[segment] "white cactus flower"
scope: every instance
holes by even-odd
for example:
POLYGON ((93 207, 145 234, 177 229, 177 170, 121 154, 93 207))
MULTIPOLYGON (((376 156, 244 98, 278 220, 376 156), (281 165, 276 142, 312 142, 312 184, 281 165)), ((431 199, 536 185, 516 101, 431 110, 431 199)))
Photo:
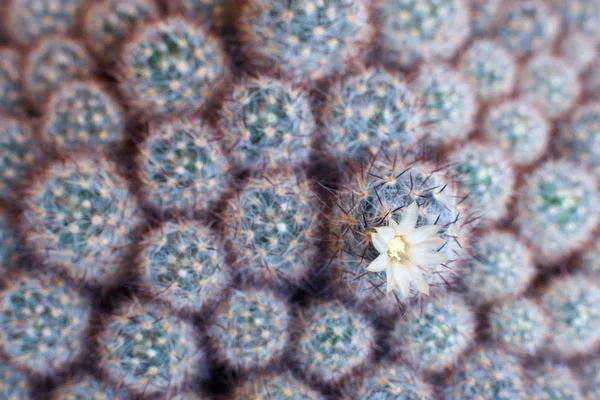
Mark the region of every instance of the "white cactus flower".
POLYGON ((366 269, 371 272, 380 272, 385 271, 387 276, 387 293, 391 292, 396 285, 404 298, 410 295, 410 283, 420 292, 429 295, 429 285, 426 275, 430 274, 426 267, 443 263, 449 258, 437 251, 446 241, 437 235, 441 227, 436 225, 428 225, 416 227, 419 214, 419 209, 417 203, 413 202, 408 207, 400 223, 396 223, 391 217, 389 221, 389 226, 376 228, 376 232, 372 234, 372 241, 374 246, 380 254, 366 269))

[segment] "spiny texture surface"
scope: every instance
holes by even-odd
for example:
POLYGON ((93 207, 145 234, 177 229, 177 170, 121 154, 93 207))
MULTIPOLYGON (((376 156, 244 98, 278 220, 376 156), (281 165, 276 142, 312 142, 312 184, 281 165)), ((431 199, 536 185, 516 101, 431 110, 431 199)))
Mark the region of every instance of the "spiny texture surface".
POLYGON ((570 116, 569 120, 562 125, 558 137, 557 148, 560 153, 576 163, 584 165, 592 169, 596 174, 600 174, 600 133, 600 102, 592 102, 578 107, 570 116))
POLYGON ((212 129, 202 120, 196 119, 191 121, 175 120, 149 126, 149 134, 141 145, 138 157, 138 175, 142 185, 141 191, 143 198, 160 211, 167 212, 191 213, 197 210, 206 210, 226 190, 229 164, 212 129))
POLYGON ((31 103, 37 108, 42 110, 52 92, 62 87, 68 82, 78 79, 84 79, 92 76, 94 65, 84 46, 77 41, 59 36, 53 36, 39 42, 35 48, 27 55, 26 64, 26 70, 24 78, 24 87, 31 103))
POLYGON ((497 16, 500 10, 501 0, 469 0, 469 4, 471 11, 471 18, 472 34, 479 35, 489 32, 494 25, 497 16))
POLYGON ((201 22, 204 25, 216 29, 222 28, 226 21, 228 12, 231 12, 236 4, 234 0, 164 0, 170 13, 180 13, 201 22))
POLYGON ((554 6, 558 15, 562 18, 563 23, 568 31, 575 31, 580 30, 596 38, 600 38, 600 26, 598 22, 600 19, 600 1, 596 0, 550 0, 554 6))
POLYGON ((535 276, 535 268, 531 251, 513 234, 506 231, 492 230, 481 235, 474 241, 471 253, 471 257, 467 259, 466 270, 463 275, 469 290, 478 301, 493 301, 516 296, 523 292, 535 276))
POLYGON ((58 388, 52 395, 51 400, 125 400, 129 398, 127 395, 116 390, 110 385, 104 382, 98 380, 90 376, 84 376, 58 388))
POLYGON ((0 393, 8 400, 26 400, 30 398, 31 394, 31 389, 26 375, 14 369, 15 368, 3 361, 0 361, 0 393))
POLYGON ((101 364, 111 379, 132 391, 141 394, 152 394, 165 396, 169 398, 182 392, 188 382, 202 372, 205 355, 196 342, 196 335, 192 325, 187 322, 169 314, 166 309, 156 304, 132 302, 124 305, 115 313, 108 318, 103 329, 97 338, 100 348, 101 364))
POLYGON ((556 262, 582 246, 592 237, 592 232, 598 224, 600 200, 595 177, 589 173, 582 167, 568 161, 547 161, 535 170, 527 178, 518 200, 516 222, 522 236, 535 248, 536 258, 546 261, 556 262))
POLYGON ((114 277, 119 271, 121 259, 130 244, 129 234, 136 228, 139 220, 136 201, 129 192, 126 181, 119 175, 116 165, 104 158, 96 158, 84 153, 74 153, 72 158, 53 162, 37 176, 28 190, 22 220, 28 244, 42 260, 54 266, 66 269, 76 279, 94 283, 105 283, 114 277))
POLYGON ((241 20, 245 22, 240 27, 246 54, 251 63, 255 63, 263 70, 275 70, 297 83, 321 79, 333 74, 343 72, 348 61, 358 55, 363 46, 369 43, 373 32, 368 22, 369 17, 366 3, 361 0, 354 1, 344 0, 251 0, 244 7, 241 13, 241 20))
POLYGON ((566 365, 546 363, 542 366, 527 372, 531 375, 529 393, 532 399, 557 400, 581 400, 582 396, 574 375, 566 365))
POLYGON ((298 283, 305 278, 310 270, 315 252, 315 243, 320 204, 312 192, 308 180, 301 174, 296 176, 284 171, 276 174, 268 174, 251 178, 247 183, 228 203, 223 217, 225 235, 237 253, 235 267, 241 270, 246 279, 261 281, 273 281, 281 283, 298 283))
POLYGON ((583 271, 595 279, 600 283, 600 241, 596 240, 593 245, 587 248, 583 254, 580 265, 583 271))
POLYGON ((592 400, 597 399, 600 395, 600 358, 596 357, 596 358, 589 359, 582 363, 579 363, 575 372, 580 384, 581 391, 585 400, 592 400))
POLYGON ((397 77, 383 70, 366 69, 360 73, 350 77, 334 87, 329 96, 326 107, 324 124, 328 150, 339 159, 356 160, 375 154, 381 149, 407 150, 414 146, 422 135, 421 114, 417 97, 401 77, 397 77))
POLYGON ((493 307, 490 313, 489 321, 490 327, 490 332, 492 339, 499 342, 508 350, 519 355, 534 355, 540 350, 550 333, 550 327, 549 320, 546 316, 543 309, 534 301, 526 298, 521 298, 515 301, 504 302, 493 307))
POLYGON ((36 274, 36 276, 17 276, 0 295, 0 347, 13 363, 34 373, 41 374, 48 374, 65 367, 72 361, 79 356, 84 346, 86 327, 90 317, 90 306, 78 293, 64 282, 50 275, 36 274))
POLYGON ((600 287, 597 282, 591 281, 583 275, 574 275, 552 281, 541 297, 541 304, 549 318, 552 328, 552 348, 564 357, 570 357, 580 354, 586 354, 594 350, 600 342, 600 299, 600 287))
POLYGON ((417 372, 402 364, 391 364, 387 362, 373 371, 369 371, 367 377, 361 380, 360 384, 348 390, 347 394, 359 400, 429 400, 433 399, 433 390, 427 383, 422 380, 417 372))
POLYGON ((0 274, 4 275, 15 266, 15 262, 18 257, 18 241, 13 227, 10 222, 8 214, 5 210, 1 210, 0 213, 0 274))
POLYGON ((233 400, 261 399, 278 400, 323 400, 326 398, 320 394, 296 379, 288 371, 278 375, 265 376, 249 381, 236 390, 233 396, 233 400))
POLYGON ((573 32, 560 41, 558 50, 560 55, 566 59, 579 73, 583 72, 593 62, 596 57, 596 41, 595 39, 580 32, 573 32))
POLYGON ((366 363, 372 353, 375 337, 375 332, 366 319, 354 310, 346 307, 337 302, 313 303, 306 309, 301 311, 300 319, 302 324, 300 340, 294 355, 304 372, 317 379, 327 382, 336 381, 356 368, 366 363))
POLYGON ((391 334, 391 341, 392 351, 399 354, 412 365, 421 370, 441 371, 448 367, 453 366, 468 347, 474 340, 476 323, 474 314, 460 297, 452 294, 446 294, 436 298, 429 299, 424 307, 408 311, 402 318, 398 319, 391 334))
POLYGON ((125 138, 125 112, 119 103, 106 91, 98 84, 92 81, 76 81, 64 85, 52 95, 44 111, 44 119, 42 131, 45 140, 55 145, 58 149, 67 151, 76 148, 88 148, 96 150, 101 150, 120 144, 125 138))
POLYGON ((212 95, 220 89, 228 75, 226 58, 220 43, 214 37, 185 19, 176 16, 141 26, 130 41, 124 44, 121 55, 121 65, 119 77, 121 90, 135 110, 146 117, 153 118, 184 114, 191 114, 200 109, 205 108, 212 95))
POLYGON ((283 351, 289 340, 288 326, 290 318, 289 309, 286 303, 272 292, 265 290, 248 290, 244 291, 234 291, 229 299, 220 306, 213 324, 209 329, 208 334, 216 344, 219 356, 238 369, 250 371, 266 367, 269 363, 282 355, 283 351))
POLYGON ((497 146, 505 152, 512 162, 520 166, 530 165, 540 158, 547 149, 550 138, 550 125, 538 108, 523 100, 510 100, 490 108, 486 116, 483 127, 485 137, 493 146, 497 146))
POLYGON ((33 167, 39 156, 39 149, 34 140, 34 129, 28 121, 18 119, 8 116, 0 116, 0 197, 5 198, 10 198, 15 196, 14 189, 18 186, 22 184, 23 179, 33 167))
POLYGON ((237 164, 247 168, 254 166, 278 167, 283 163, 294 165, 305 163, 309 154, 311 134, 315 125, 307 94, 300 89, 292 86, 285 82, 265 77, 261 77, 245 81, 235 87, 230 100, 223 104, 219 123, 223 136, 225 148, 237 164))
POLYGON ((23 113, 24 103, 24 94, 22 80, 20 74, 20 55, 16 50, 8 48, 0 48, 0 112, 14 114, 18 115, 23 113))
POLYGON ((219 248, 218 241, 213 233, 207 228, 197 223, 189 222, 167 222, 145 235, 142 241, 140 251, 140 262, 139 267, 142 274, 143 288, 149 292, 153 297, 166 301, 177 310, 199 310, 219 297, 229 281, 226 266, 219 248))

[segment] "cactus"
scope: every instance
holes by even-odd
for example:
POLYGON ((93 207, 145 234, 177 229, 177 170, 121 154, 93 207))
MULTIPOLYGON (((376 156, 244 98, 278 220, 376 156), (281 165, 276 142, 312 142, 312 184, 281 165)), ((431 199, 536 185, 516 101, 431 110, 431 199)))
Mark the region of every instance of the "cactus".
POLYGON ((550 124, 539 110, 524 100, 510 100, 503 103, 493 106, 486 115, 483 127, 485 137, 490 144, 503 150, 512 162, 519 166, 531 165, 541 157, 547 149, 550 139, 550 124))
POLYGON ((433 145, 444 145, 456 140, 462 140, 466 138, 473 126, 473 121, 477 108, 475 92, 460 74, 446 66, 440 64, 423 66, 416 82, 415 93, 423 100, 423 114, 422 123, 427 125, 427 135, 426 140, 433 145))
POLYGON ((9 37, 22 46, 32 46, 38 39, 54 34, 63 34, 75 31, 86 2, 85 0, 10 0, 5 11, 4 21, 9 37))
POLYGON ((581 269, 589 276, 596 280, 600 283, 600 240, 595 240, 592 245, 587 248, 583 253, 580 264, 581 269))
POLYGON ((22 121, 12 117, 0 115, 0 169, 1 173, 0 180, 0 197, 7 199, 13 199, 17 194, 15 190, 19 187, 23 179, 33 167, 39 156, 39 149, 34 140, 34 129, 28 121, 22 121))
POLYGON ((308 376, 329 383, 338 381, 354 369, 364 365, 371 356, 375 342, 375 331, 364 316, 354 310, 334 301, 320 303, 314 303, 300 312, 301 323, 299 341, 294 353, 295 359, 308 376))
POLYGON ((598 38, 600 34, 600 27, 597 22, 600 18, 600 1, 596 0, 550 0, 556 10, 557 14, 561 16, 563 24, 567 31, 581 31, 593 37, 598 38))
MULTIPOLYGON (((438 250, 452 261, 462 258, 464 254, 461 245, 463 241, 466 245, 468 232, 465 226, 466 217, 460 217, 463 209, 459 204, 459 199, 454 187, 449 181, 446 171, 430 164, 422 162, 410 163, 405 159, 396 157, 392 159, 380 154, 369 169, 350 171, 343 180, 340 188, 335 194, 335 207, 331 223, 331 228, 337 252, 335 263, 340 274, 341 283, 346 286, 362 301, 375 301, 385 308, 396 305, 397 294, 385 296, 383 289, 387 276, 382 273, 366 273, 365 267, 379 255, 371 243, 371 236, 375 229, 385 224, 386 219, 392 217, 398 222, 406 213, 408 206, 416 201, 419 208, 419 217, 417 226, 436 225, 440 227, 441 238, 446 242, 438 250)), ((429 285, 440 286, 450 282, 453 278, 451 262, 440 265, 438 264, 422 267, 431 274, 426 277, 429 285)), ((418 296, 419 291, 411 290, 411 297, 418 296)))
POLYGON ((118 173, 115 165, 103 158, 96 158, 84 153, 75 153, 69 158, 51 163, 34 180, 29 188, 21 223, 24 227, 27 242, 40 259, 56 267, 63 268, 76 279, 95 284, 107 284, 119 273, 120 261, 130 244, 129 234, 138 226, 139 218, 135 200, 128 191, 127 183, 118 173))
POLYGON ((473 34, 480 35, 487 33, 493 28, 495 21, 500 10, 501 0, 469 0, 471 11, 471 29, 473 34))
POLYGON ((148 119, 183 114, 192 114, 201 109, 205 109, 212 97, 223 85, 228 74, 228 68, 225 54, 219 42, 212 36, 183 18, 173 17, 147 24, 140 27, 132 39, 123 45, 121 56, 120 81, 121 90, 134 110, 148 119))
POLYGON ((141 244, 139 269, 142 275, 142 286, 151 296, 165 301, 178 310, 199 310, 209 303, 217 299, 229 281, 224 260, 216 245, 217 241, 212 233, 205 227, 196 223, 176 222, 167 222, 156 229, 146 234, 141 244))
POLYGON ((531 399, 558 400, 582 400, 582 395, 574 375, 566 365, 547 363, 529 372, 530 376, 530 383, 529 394, 531 399))
POLYGON ((580 32, 573 32, 560 41, 559 46, 559 53, 569 64, 573 66, 578 73, 585 71, 589 67, 596 57, 596 42, 590 37, 580 32))
POLYGON ((583 400, 596 400, 600 395, 600 358, 597 357, 589 359, 577 364, 576 375, 580 384, 583 400))
POLYGON ((433 389, 425 382, 414 371, 402 364, 391 364, 388 362, 378 367, 374 371, 370 371, 365 379, 360 379, 358 383, 348 391, 348 394, 359 400, 430 400, 434 398, 433 393, 433 389))
POLYGON ((257 290, 234 291, 228 300, 221 304, 212 325, 208 330, 208 334, 215 343, 218 355, 238 370, 253 371, 262 369, 281 356, 289 341, 288 325, 290 321, 290 311, 285 301, 270 291, 260 289, 257 290))
POLYGON ((282 400, 323 400, 326 398, 320 394, 296 379, 288 372, 277 375, 263 376, 245 383, 237 389, 232 397, 235 400, 259 399, 282 400))
POLYGON ((381 39, 385 57, 393 62, 409 66, 419 59, 446 58, 451 58, 455 52, 469 36, 470 30, 469 10, 467 4, 462 0, 383 0, 377 10, 381 39))
POLYGON ((588 69, 587 73, 583 76, 583 80, 584 94, 590 98, 596 100, 600 99, 600 60, 596 56, 594 60, 588 69))
POLYGON ((513 356, 491 349, 477 349, 466 358, 457 372, 447 380, 447 385, 443 390, 444 394, 443 398, 462 399, 527 400, 524 374, 519 363, 513 356))
POLYGON ((25 104, 25 100, 23 92, 23 84, 20 73, 21 63, 21 56, 15 49, 9 48, 0 48, 0 113, 7 114, 9 113, 19 115, 24 114, 25 104))
POLYGON ((489 315, 490 335, 492 339, 500 344, 509 351, 517 355, 530 356, 535 356, 544 344, 550 333, 550 327, 549 320, 544 313, 543 309, 534 301, 527 298, 521 298, 516 300, 503 303, 494 306, 491 310, 489 315))
POLYGON ((97 150, 101 150, 121 144, 125 138, 125 125, 126 115, 121 105, 98 84, 92 81, 75 81, 64 85, 50 97, 44 112, 43 125, 41 129, 44 139, 53 144, 60 150, 69 151, 75 148, 87 148, 97 150))
POLYGON ((138 170, 142 196, 154 207, 164 212, 191 213, 197 210, 207 210, 226 190, 229 165, 212 130, 205 121, 197 119, 189 121, 174 120, 150 125, 149 134, 142 144, 137 158, 138 170))
POLYGON ((405 150, 414 146, 423 134, 420 124, 421 116, 416 97, 403 80, 383 70, 366 69, 360 73, 347 79, 333 89, 326 106, 324 127, 327 135, 327 148, 339 159, 360 159, 375 154, 382 148, 391 148, 397 150, 405 150))
POLYGON ((536 272, 531 251, 513 234, 507 231, 491 230, 481 235, 474 241, 471 252, 472 257, 468 260, 465 266, 464 277, 465 284, 474 298, 484 302, 494 301, 517 296, 523 292, 534 278, 536 272))
POLYGON ((520 76, 519 90, 522 97, 533 104, 538 106, 545 115, 550 118, 556 118, 567 112, 575 103, 581 91, 581 86, 575 69, 564 60, 550 55, 542 54, 531 59, 520 76))
POLYGON ((308 276, 315 252, 316 233, 320 204, 312 192, 306 177, 301 172, 296 176, 284 171, 277 174, 265 174, 251 178, 238 194, 228 201, 223 219, 226 239, 231 243, 238 256, 235 266, 240 268, 246 279, 262 282, 269 282, 298 284, 308 276))
POLYGON ((466 200, 471 205, 471 209, 482 217, 481 224, 487 224, 498 221, 506 216, 509 202, 514 192, 515 178, 515 171, 504 153, 499 149, 491 145, 482 145, 473 143, 465 146, 449 155, 449 159, 452 164, 450 168, 452 179, 457 185, 459 192, 468 196, 466 200))
POLYGON ((516 81, 517 66, 515 58, 507 50, 497 43, 491 40, 481 39, 474 42, 461 58, 460 70, 468 82, 474 87, 477 94, 480 99, 486 102, 492 101, 508 95, 513 91, 516 81))
POLYGON ((225 24, 229 12, 234 9, 235 4, 233 0, 163 0, 171 14, 179 13, 188 16, 215 30, 220 30, 225 24))
POLYGON ((114 389, 113 387, 105 382, 100 381, 90 376, 84 376, 71 381, 66 384, 61 386, 52 393, 51 400, 124 400, 128 398, 126 394, 114 389))
POLYGON ((245 22, 240 26, 244 51, 248 59, 260 69, 266 71, 272 70, 288 78, 296 83, 322 79, 336 73, 342 73, 350 60, 358 55, 362 48, 370 42, 373 32, 369 22, 367 6, 363 0, 352 1, 348 0, 251 0, 245 4, 241 12, 240 20, 245 22))
POLYGON ((597 134, 600 129, 600 102, 592 102, 577 107, 571 115, 568 121, 561 126, 556 145, 557 151, 577 164, 587 166, 596 174, 600 173, 600 135, 597 134))
POLYGON ((475 329, 476 323, 474 314, 459 296, 452 294, 446 294, 437 299, 431 298, 422 309, 410 310, 400 319, 395 323, 391 336, 391 344, 392 352, 399 354, 412 365, 421 370, 440 371, 455 365, 458 359, 475 340, 475 329))
POLYGON ((90 318, 91 308, 87 301, 63 281, 47 274, 36 274, 36 276, 25 276, 11 277, 7 288, 0 293, 0 347, 13 364, 37 374, 48 374, 62 369, 79 356, 84 347, 87 325, 90 318))
POLYGON ((18 257, 18 243, 14 229, 10 222, 8 213, 4 210, 0 210, 0 274, 4 276, 6 273, 14 268, 18 257))
POLYGON ((25 90, 30 101, 37 109, 43 109, 51 94, 62 87, 67 82, 91 77, 94 71, 94 66, 91 58, 87 53, 84 47, 78 42, 64 37, 54 36, 40 41, 27 55, 25 72, 23 78, 25 90))
POLYGON ((205 355, 196 342, 196 335, 191 324, 169 314, 168 310, 157 304, 135 302, 121 306, 113 315, 109 316, 98 338, 101 354, 100 364, 111 379, 134 393, 151 395, 160 394, 169 398, 184 392, 191 379, 202 374, 205 355))
POLYGON ((25 400, 31 398, 31 388, 26 375, 18 371, 13 367, 3 361, 0 361, 0 393, 6 400, 25 400))
POLYGON ((546 262, 557 262, 566 257, 572 252, 581 248, 587 240, 591 239, 594 230, 599 223, 598 208, 600 200, 598 191, 596 187, 597 181, 595 176, 589 173, 582 167, 565 160, 558 160, 545 162, 535 170, 527 177, 517 204, 517 209, 515 222, 519 229, 521 236, 533 246, 537 259, 546 262))
POLYGON ((303 91, 284 82, 265 77, 260 77, 242 82, 233 89, 232 98, 223 104, 220 116, 220 128, 223 134, 224 144, 228 152, 237 164, 246 168, 256 165, 278 166, 282 163, 299 164, 306 162, 309 154, 311 134, 315 126, 308 97, 303 91))
POLYGON ((517 56, 523 56, 542 51, 551 45, 559 33, 560 29, 560 19, 545 2, 538 0, 528 0, 521 2, 509 2, 505 8, 501 12, 499 16, 496 28, 497 35, 502 44, 517 56))
POLYGON ((554 350, 564 357, 570 357, 581 354, 585 354, 595 350, 600 342, 600 301, 600 285, 596 282, 590 280, 582 274, 567 276, 562 279, 552 281, 541 296, 541 304, 549 318, 552 328, 552 340, 551 345, 554 350))
POLYGON ((112 66, 118 61, 123 40, 133 33, 142 24, 159 16, 159 11, 153 0, 100 0, 89 5, 83 17, 83 35, 87 45, 96 58, 107 65, 112 66))

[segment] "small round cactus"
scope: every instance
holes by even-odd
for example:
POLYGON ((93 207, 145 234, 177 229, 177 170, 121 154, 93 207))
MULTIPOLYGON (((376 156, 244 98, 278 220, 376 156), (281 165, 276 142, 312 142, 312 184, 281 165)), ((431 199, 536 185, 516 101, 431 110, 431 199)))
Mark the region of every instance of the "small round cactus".
POLYGON ((69 151, 75 148, 86 148, 100 151, 119 144, 125 140, 125 131, 126 115, 119 103, 101 87, 101 85, 92 81, 75 81, 65 84, 51 96, 45 108, 43 125, 41 129, 43 138, 54 145, 60 150, 69 151))
POLYGON ((569 110, 575 103, 580 93, 581 87, 576 70, 564 60, 550 55, 542 54, 530 60, 521 75, 520 79, 519 88, 521 96, 526 100, 538 106, 545 115, 550 118, 555 118, 560 116, 569 110))
POLYGON ((501 12, 496 27, 497 34, 500 41, 512 52, 516 55, 522 56, 541 51, 550 46, 560 32, 560 20, 559 16, 554 14, 550 7, 544 2, 540 0, 528 0, 520 2, 509 2, 505 8, 501 12))
POLYGON ((596 177, 580 166, 565 160, 558 160, 545 162, 528 176, 517 203, 517 213, 515 221, 520 230, 521 235, 534 247, 536 256, 540 261, 556 263, 581 247, 587 240, 591 239, 594 230, 598 224, 599 220, 598 206, 600 202, 596 177))
POLYGON ((14 198, 16 194, 15 190, 29 171, 34 167, 35 162, 38 158, 39 152, 35 141, 33 129, 28 122, 22 121, 9 116, 4 116, 0 115, 0 197, 6 199, 10 199, 14 198))
POLYGON ((460 193, 467 196, 466 202, 470 204, 471 210, 481 216, 481 224, 487 224, 498 221, 506 216, 508 209, 508 204, 513 194, 515 181, 515 172, 503 151, 492 145, 469 144, 450 154, 449 158, 451 165, 452 180, 456 183, 460 193))
POLYGON ((199 20, 202 24, 218 30, 224 26, 228 12, 234 8, 234 0, 164 0, 170 13, 174 14, 178 13, 189 16, 195 20, 199 20))
POLYGON ((577 72, 581 72, 588 68, 596 57, 596 42, 591 37, 579 32, 573 32, 564 38, 559 45, 559 54, 565 59, 575 68, 577 72))
POLYGON ((582 400, 583 398, 575 377, 571 370, 566 365, 558 364, 552 364, 548 362, 545 365, 528 371, 530 376, 529 383, 529 395, 531 399, 558 400, 582 400))
POLYGON ((594 400, 600 398, 600 359, 597 355, 595 358, 588 359, 582 363, 578 363, 578 367, 576 370, 577 374, 576 375, 579 381, 582 394, 584 400, 594 400))
POLYGON ((205 355, 196 342, 197 338, 192 325, 169 314, 168 310, 156 304, 132 302, 124 305, 115 314, 110 316, 98 338, 101 355, 100 364, 112 380, 135 393, 144 394, 161 394, 170 398, 182 392, 191 379, 196 378, 201 374, 205 355))
POLYGON ((432 388, 420 378, 417 372, 412 370, 405 365, 397 364, 389 364, 387 363, 368 373, 367 377, 360 379, 360 383, 348 390, 348 394, 359 400, 430 400, 434 398, 432 388))
POLYGON ((87 9, 83 18, 83 33, 86 43, 94 55, 101 61, 107 65, 112 66, 118 61, 119 54, 123 41, 142 24, 158 16, 159 12, 153 0, 100 0, 91 4, 87 9))
POLYGON ((127 182, 118 173, 115 165, 104 158, 97 158, 85 153, 74 153, 71 158, 53 162, 37 176, 28 190, 21 223, 25 232, 27 242, 40 259, 56 267, 63 268, 76 279, 95 284, 104 284, 116 277, 119 272, 121 259, 126 252, 130 244, 129 234, 137 227, 139 219, 135 199, 128 190, 127 182))
POLYGON ((221 197, 227 187, 227 174, 230 168, 227 158, 223 153, 214 133, 205 121, 197 119, 188 121, 174 120, 150 126, 148 136, 142 144, 137 159, 139 180, 142 186, 141 191, 143 198, 156 208, 164 212, 189 213, 199 210, 206 210, 221 197))
POLYGON ((517 296, 523 292, 535 277, 536 272, 531 251, 513 234, 506 231, 493 230, 479 236, 472 246, 471 257, 466 264, 464 276, 466 286, 476 300, 487 302, 494 301, 517 296))
POLYGON ((476 323, 474 314, 459 296, 452 294, 446 294, 438 298, 431 298, 422 309, 409 310, 402 318, 397 321, 391 334, 391 345, 392 351, 399 354, 413 366, 421 370, 440 371, 453 366, 474 340, 476 323))
POLYGON ((315 125, 308 97, 303 91, 284 82, 264 77, 244 81, 235 87, 231 98, 223 103, 220 118, 220 128, 223 134, 225 148, 237 164, 246 168, 256 165, 276 167, 283 163, 300 164, 307 161, 310 147, 311 134, 315 125))
POLYGON ((235 400, 259 399, 282 400, 324 400, 325 397, 304 384, 293 377, 292 373, 286 372, 278 375, 262 376, 246 383, 236 389, 232 398, 235 400))
POLYGON ((577 107, 571 115, 568 121, 561 126, 556 146, 559 153, 576 163, 590 167, 596 173, 600 173, 600 136, 598 133, 600 130, 600 102, 593 102, 577 107))
POLYGON ((143 288, 155 298, 164 300, 176 309, 181 310, 200 310, 208 303, 216 300, 227 285, 229 281, 224 260, 218 249, 217 240, 208 228, 196 223, 176 222, 167 222, 147 234, 141 243, 140 260, 139 268, 142 274, 143 288))
POLYGON ((201 28, 194 25, 183 18, 173 17, 146 24, 138 29, 134 37, 124 45, 121 53, 120 84, 121 90, 135 111, 149 118, 154 118, 193 113, 206 107, 213 94, 222 87, 228 74, 228 67, 225 54, 219 41, 201 28))
POLYGON ((360 159, 376 153, 382 148, 390 148, 396 150, 404 150, 414 146, 423 134, 420 126, 421 116, 417 98, 402 79, 382 70, 367 69, 360 73, 349 78, 334 88, 327 103, 324 126, 327 137, 327 148, 340 159, 360 159))
POLYGON ((63 281, 46 274, 36 274, 36 276, 21 276, 10 280, 8 286, 0 295, 0 347, 14 364, 38 374, 47 374, 62 369, 79 356, 84 347, 87 325, 90 318, 91 307, 80 295, 63 281))
POLYGON ((369 43, 373 33, 369 21, 367 6, 363 0, 351 1, 345 0, 251 0, 242 8, 240 20, 245 22, 241 25, 241 35, 247 58, 253 60, 259 68, 266 71, 274 70, 296 83, 322 79, 333 74, 343 72, 348 62, 359 54, 365 44, 369 43))
POLYGON ((284 300, 269 291, 263 290, 247 290, 245 291, 234 291, 229 299, 221 304, 212 325, 208 330, 208 334, 216 344, 219 357, 223 358, 231 365, 240 370, 252 370, 263 369, 270 363, 280 357, 289 341, 288 327, 290 319, 289 308, 284 300))
POLYGON ((474 88, 479 98, 484 101, 489 102, 508 95, 513 91, 516 81, 517 68, 515 59, 505 48, 493 41, 485 39, 481 39, 474 42, 471 46, 461 58, 460 70, 466 79, 474 88))
POLYGON ((74 31, 77 27, 82 12, 86 2, 85 0, 10 0, 5 11, 5 22, 6 28, 11 39, 23 46, 32 46, 38 39, 54 34, 63 34, 74 31))
POLYGON ((494 306, 489 313, 490 335, 493 340, 501 344, 509 351, 518 355, 526 355, 533 356, 541 349, 550 333, 550 326, 549 321, 540 305, 530 299, 524 298, 504 303, 494 306))
POLYGON ((600 283, 600 240, 595 240, 593 244, 589 247, 586 250, 583 254, 581 259, 580 266, 583 271, 600 283))
MULTIPOLYGON (((52 92, 61 88, 66 83, 74 80, 85 79, 92 76, 94 67, 91 59, 82 45, 76 41, 63 37, 55 36, 40 41, 35 48, 30 51, 27 56, 24 77, 24 86, 30 101, 37 109, 42 109, 52 92)), ((78 113, 74 109, 72 113, 78 113)))
POLYGON ((129 398, 125 393, 121 393, 105 382, 100 381, 90 376, 84 376, 71 381, 66 384, 59 387, 52 393, 51 400, 125 400, 129 398))
POLYGON ((491 349, 480 349, 471 353, 463 362, 459 371, 450 378, 445 389, 443 398, 454 399, 483 399, 506 400, 523 400, 528 399, 524 380, 525 378, 519 362, 513 356, 491 349))
POLYGON ((20 115, 24 113, 25 103, 23 85, 21 77, 21 57, 16 50, 9 48, 0 48, 0 113, 7 113, 20 115))
POLYGON ((275 174, 267 174, 251 178, 236 196, 229 200, 223 218, 226 237, 238 254, 238 258, 235 264, 249 280, 296 284, 306 278, 316 252, 315 243, 320 204, 317 198, 313 195, 308 180, 301 174, 295 176, 286 171, 275 174))
POLYGON ((355 311, 336 302, 326 302, 312 304, 300 313, 301 327, 300 339, 294 353, 296 360, 307 375, 326 382, 337 381, 354 369, 364 365, 371 356, 375 340, 375 332, 365 317, 355 311))
POLYGON ((600 25, 597 23, 600 18, 600 1, 596 0, 550 0, 557 11, 557 14, 561 16, 563 24, 568 31, 581 31, 595 38, 600 38, 600 25))
POLYGON ((12 366, 0 360, 0 393, 6 400, 25 400, 31 398, 31 388, 26 375, 18 371, 12 366))
POLYGON ((422 123, 426 126, 427 140, 434 145, 444 145, 456 140, 464 140, 472 129, 477 106, 476 102, 475 93, 472 88, 459 73, 446 66, 429 64, 423 67, 420 73, 414 90, 416 94, 422 101, 423 112, 422 123))
POLYGON ((473 33, 479 35, 489 32, 494 25, 494 23, 500 10, 501 0, 469 0, 471 11, 471 25, 473 33))
POLYGON ((484 134, 488 142, 504 151, 512 162, 520 166, 526 166, 535 162, 546 152, 550 139, 550 124, 539 110, 524 100, 510 100, 493 107, 487 113, 483 127, 484 134))
POLYGON ((600 344, 600 300, 600 285, 596 282, 590 280, 584 275, 574 275, 552 281, 541 297, 541 304, 550 320, 552 331, 552 348, 564 357, 570 357, 591 352, 600 344))
POLYGON ((383 0, 377 10, 381 35, 382 45, 387 58, 391 61, 409 66, 413 62, 421 58, 428 59, 440 57, 449 59, 467 38, 470 32, 469 10, 466 2, 462 0, 383 0))

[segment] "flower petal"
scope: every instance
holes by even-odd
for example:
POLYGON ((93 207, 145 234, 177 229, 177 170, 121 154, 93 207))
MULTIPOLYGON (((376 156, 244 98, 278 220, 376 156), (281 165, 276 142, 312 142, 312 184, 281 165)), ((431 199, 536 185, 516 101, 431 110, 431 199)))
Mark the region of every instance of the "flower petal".
POLYGON ((436 235, 442 227, 435 225, 425 225, 427 226, 422 226, 414 229, 411 233, 411 243, 418 243, 429 240, 436 237, 436 235))
POLYGON ((418 206, 416 201, 413 201, 408 207, 399 224, 398 223, 396 234, 404 234, 413 230, 418 220, 419 215, 419 211, 418 206))
POLYGON ((446 242, 447 241, 440 237, 435 237, 423 242, 422 242, 417 245, 419 249, 424 249, 431 251, 436 251, 443 246, 446 242))
POLYGON ((376 228, 375 229, 377 233, 383 240, 383 241, 387 243, 386 248, 387 250, 387 248, 395 236, 395 232, 392 227, 388 226, 384 227, 380 227, 376 228))
POLYGON ((403 297, 408 297, 410 293, 410 276, 406 267, 400 264, 393 266, 392 270, 397 287, 398 286, 403 297))
POLYGON ((371 262, 367 268, 368 272, 381 272, 391 267, 390 259, 384 254, 380 254, 376 259, 371 262))
POLYGON ((429 266, 438 265, 448 260, 447 256, 439 252, 431 252, 427 251, 425 252, 421 251, 417 251, 412 253, 410 259, 415 265, 423 266, 429 266))
POLYGON ((425 276, 422 271, 418 268, 413 267, 408 271, 411 277, 411 281, 416 289, 420 292, 424 294, 429 295, 429 284, 425 276))
POLYGON ((385 254, 389 246, 389 242, 377 232, 373 233, 372 232, 371 239, 374 246, 380 254, 385 254))
POLYGON ((395 281, 393 275, 391 267, 390 269, 388 269, 386 273, 387 277, 387 284, 386 282, 387 293, 391 292, 394 289, 395 285, 395 281))
POLYGON ((399 226, 397 222, 392 218, 389 218, 389 226, 393 229, 395 233, 399 233, 399 229, 398 231, 399 226))

